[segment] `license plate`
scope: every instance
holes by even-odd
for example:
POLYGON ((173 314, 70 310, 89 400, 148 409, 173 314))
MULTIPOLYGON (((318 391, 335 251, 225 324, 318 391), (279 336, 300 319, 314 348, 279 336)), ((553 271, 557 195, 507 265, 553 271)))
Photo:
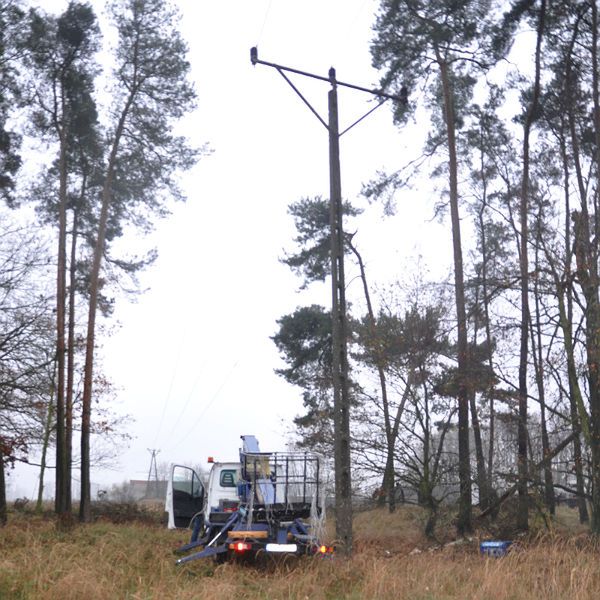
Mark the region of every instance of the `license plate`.
POLYGON ((297 544, 282 544, 270 543, 266 545, 266 552, 292 553, 297 552, 297 544))

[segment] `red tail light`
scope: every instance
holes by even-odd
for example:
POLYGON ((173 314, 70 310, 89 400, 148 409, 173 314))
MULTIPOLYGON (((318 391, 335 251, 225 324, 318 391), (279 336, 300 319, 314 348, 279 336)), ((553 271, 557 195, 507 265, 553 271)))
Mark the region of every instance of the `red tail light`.
POLYGON ((238 541, 239 542, 234 542, 229 544, 229 548, 233 550, 238 553, 241 553, 252 549, 252 545, 250 542, 238 541))
POLYGON ((239 503, 234 501, 224 500, 222 502, 221 500, 222 511, 225 512, 235 512, 239 507, 239 503))

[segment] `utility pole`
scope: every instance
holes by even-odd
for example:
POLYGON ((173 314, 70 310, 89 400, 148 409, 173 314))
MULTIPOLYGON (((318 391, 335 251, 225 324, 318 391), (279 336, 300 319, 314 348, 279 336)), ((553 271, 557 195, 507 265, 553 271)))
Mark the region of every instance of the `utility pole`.
POLYGON ((151 454, 151 459, 150 466, 148 474, 146 492, 146 498, 158 498, 159 489, 156 457, 160 450, 158 449, 151 449, 147 449, 151 454), (151 489, 152 473, 154 470, 154 495, 151 494, 151 489))
POLYGON ((378 108, 387 98, 406 102, 404 97, 393 96, 380 91, 338 81, 334 67, 330 69, 327 77, 322 76, 258 59, 257 47, 252 47, 250 53, 252 65, 259 64, 275 68, 327 130, 329 135, 330 199, 331 274, 332 278, 332 338, 333 354, 332 367, 334 406, 334 454, 335 476, 336 538, 343 553, 349 555, 352 551, 352 498, 351 477, 349 376, 347 350, 347 322, 345 292, 343 214, 342 206, 339 143, 340 137, 378 108), (339 131, 337 89, 340 85, 377 96, 381 100, 378 104, 340 133, 339 131), (287 72, 328 82, 332 85, 328 95, 328 122, 324 120, 288 77, 287 72))
POLYGON ((336 516, 336 536, 342 543, 347 552, 351 554, 352 542, 352 502, 350 446, 349 440, 350 434, 347 346, 347 327, 345 289, 343 220, 341 189, 341 175, 339 151, 339 132, 336 75, 335 68, 330 68, 329 75, 332 87, 328 93, 328 118, 330 177, 330 217, 332 296, 332 360, 334 403, 334 437, 336 516))

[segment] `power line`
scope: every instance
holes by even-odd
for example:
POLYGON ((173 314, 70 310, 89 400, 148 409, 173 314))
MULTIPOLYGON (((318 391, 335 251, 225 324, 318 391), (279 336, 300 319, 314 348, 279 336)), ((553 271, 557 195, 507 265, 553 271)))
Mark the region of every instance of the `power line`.
POLYGON ((257 42, 257 47, 262 37, 270 10, 272 2, 272 0, 269 0, 269 4, 268 5, 264 16, 263 21, 258 37, 257 42))
POLYGON ((173 386, 177 372, 186 335, 186 333, 184 330, 181 340, 169 387, 163 406, 161 417, 158 424, 157 430, 154 441, 154 444, 156 444, 161 431, 162 426, 165 416, 168 403, 169 402, 173 386))
POLYGON ((179 439, 175 445, 171 447, 171 451, 175 450, 192 432, 196 430, 196 427, 200 421, 203 416, 218 396, 224 387, 228 382, 231 376, 238 365, 240 361, 236 361, 217 390, 208 403, 200 413, 193 425, 191 429, 183 436, 179 439))
POLYGON ((205 362, 200 366, 198 370, 198 374, 193 384, 187 399, 183 408, 180 412, 168 436, 170 438, 174 432, 181 419, 187 408, 191 400, 193 393, 194 392, 202 374, 202 368, 207 361, 203 361, 205 362))

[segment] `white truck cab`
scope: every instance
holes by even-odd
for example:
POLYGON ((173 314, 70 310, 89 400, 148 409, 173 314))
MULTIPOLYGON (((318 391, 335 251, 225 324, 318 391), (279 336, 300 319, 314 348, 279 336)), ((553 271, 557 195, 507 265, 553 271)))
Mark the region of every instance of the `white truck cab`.
POLYGON ((241 476, 241 464, 233 462, 218 462, 213 464, 209 474, 207 485, 207 496, 205 516, 206 522, 219 522, 227 520, 228 514, 237 510, 239 505, 238 486, 241 476))
POLYGON ((165 510, 168 515, 168 529, 191 527, 194 517, 199 517, 205 524, 225 522, 233 511, 237 510, 239 504, 238 487, 241 465, 235 462, 213 462, 209 473, 208 480, 205 486, 196 472, 190 467, 179 465, 171 465, 171 477, 168 483, 165 510))

